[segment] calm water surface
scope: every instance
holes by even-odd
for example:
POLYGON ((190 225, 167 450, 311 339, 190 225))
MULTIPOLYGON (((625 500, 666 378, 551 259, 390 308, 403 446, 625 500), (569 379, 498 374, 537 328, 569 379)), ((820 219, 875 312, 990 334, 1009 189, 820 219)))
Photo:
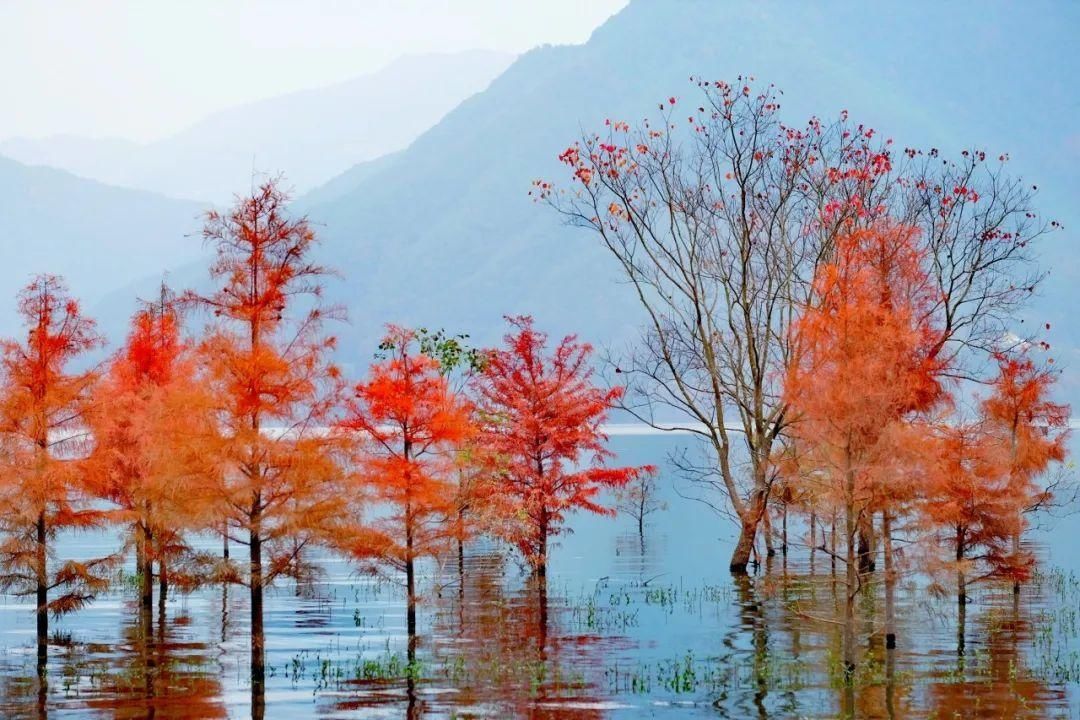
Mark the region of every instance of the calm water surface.
MULTIPOLYGON (((631 519, 577 516, 554 554, 546 597, 512 556, 489 543, 474 543, 460 569, 456 557, 426 567, 417 664, 407 666, 404 591, 390 578, 365 577, 335 558, 324 559, 325 576, 314 586, 281 585, 267 599, 267 718, 830 718, 848 715, 863 718, 1080 718, 1080 521, 1070 516, 1039 530, 1035 538, 1044 561, 1038 578, 1016 599, 1009 588, 979 588, 960 625, 955 600, 928 592, 924 579, 911 575, 899 593, 899 648, 890 659, 884 649, 880 603, 865 602, 862 611, 865 646, 858 689, 846 693, 838 681, 840 628, 831 622, 842 587, 833 583, 828 559, 795 549, 752 577, 736 582, 725 570, 734 527, 699 503, 680 498, 675 480, 665 476, 668 510, 652 516, 643 539, 631 519)), ((0 718, 179 718, 250 717, 246 590, 217 587, 169 598, 163 615, 139 619, 134 591, 117 591, 57 623, 50 653, 50 690, 41 707, 34 678, 34 619, 27 603, 0 595, 0 718)), ((637 436, 612 438, 612 447, 626 463, 658 463, 685 438, 637 436)), ((107 537, 68 538, 60 550, 64 557, 93 556, 110 543, 107 537)))

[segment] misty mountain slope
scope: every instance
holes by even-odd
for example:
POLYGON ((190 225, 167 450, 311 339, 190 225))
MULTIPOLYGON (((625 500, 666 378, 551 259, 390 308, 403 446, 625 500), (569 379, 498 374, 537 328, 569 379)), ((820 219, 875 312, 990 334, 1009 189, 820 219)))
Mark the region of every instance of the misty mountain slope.
POLYGON ((68 137, 10 140, 0 144, 0 153, 27 164, 56 166, 85 177, 123 186, 155 191, 168 196, 220 202, 248 189, 254 173, 284 173, 297 191, 303 192, 332 178, 356 164, 402 149, 465 98, 481 90, 513 60, 512 56, 490 50, 402 57, 379 71, 338 84, 296 92, 231 108, 211 115, 176 135, 144 145, 116 141, 68 137))
MULTIPOLYGON (((175 200, 144 192, 109 186, 49 168, 25 166, 0 157, 0 246, 3 250, 4 271, 0 275, 0 336, 9 336, 15 329, 15 295, 35 274, 45 272, 65 276, 73 293, 89 308, 133 277, 159 277, 163 271, 189 263, 203 253, 200 238, 191 236, 200 228, 200 204, 175 200)), ((127 306, 119 318, 104 318, 105 325, 123 324, 132 305, 127 306)))
MULTIPOLYGON (((1057 60, 1057 50, 1071 42, 1069 21, 1048 28, 1045 18, 1015 6, 881 7, 872 12, 819 14, 820 5, 759 6, 695 1, 663 3, 638 0, 597 30, 584 46, 542 47, 521 57, 485 91, 470 98, 405 150, 375 168, 358 167, 359 182, 345 195, 303 205, 323 227, 325 260, 345 272, 347 280, 332 292, 349 306, 354 321, 343 350, 365 360, 383 321, 423 324, 470 332, 486 342, 499 336, 502 312, 531 312, 555 334, 576 331, 598 343, 625 338, 639 319, 630 289, 617 284, 613 264, 590 235, 564 227, 553 213, 526 196, 533 178, 544 177, 566 183, 566 174, 554 157, 585 129, 600 128, 605 118, 639 119, 671 94, 690 105, 697 101, 690 75, 729 80, 744 72, 785 91, 782 116, 797 125, 814 113, 830 118, 843 109, 904 144, 932 146, 956 152, 975 143, 994 152, 1010 151, 1013 171, 1039 182, 1041 208, 1070 226, 1080 144, 1071 125, 1077 98, 1070 68, 1057 60), (916 33, 929 37, 935 53, 907 54, 905 39, 916 33)), ((1055 270, 1032 316, 1056 323, 1056 342, 1076 349, 1080 337, 1074 320, 1061 311, 1077 278, 1068 257, 1068 236, 1058 233, 1045 247, 1046 262, 1055 270)))

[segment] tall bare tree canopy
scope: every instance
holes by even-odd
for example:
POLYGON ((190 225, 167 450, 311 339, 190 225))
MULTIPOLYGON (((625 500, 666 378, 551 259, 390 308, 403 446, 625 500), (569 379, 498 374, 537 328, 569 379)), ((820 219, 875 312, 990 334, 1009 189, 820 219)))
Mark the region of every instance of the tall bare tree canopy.
POLYGON ((638 297, 646 319, 640 343, 624 357, 612 358, 629 388, 622 407, 644 422, 668 429, 672 420, 705 439, 716 457, 709 464, 679 463, 717 509, 734 516, 741 530, 729 567, 745 572, 759 525, 766 519, 774 472, 771 459, 792 420, 779 385, 796 349, 789 330, 800 309, 812 302, 811 285, 817 266, 828 260, 838 235, 887 219, 917 228, 930 257, 928 272, 938 289, 929 311, 942 331, 934 349, 964 376, 978 377, 987 351, 1007 338, 1014 313, 1043 277, 1033 262, 1031 243, 1057 224, 1040 220, 1031 206, 1035 189, 1005 173, 1006 156, 968 149, 947 160, 937 150, 897 149, 891 140, 849 120, 846 111, 830 124, 813 117, 804 126, 788 126, 779 118, 781 92, 772 86, 753 90, 753 78, 738 78, 735 83, 698 81, 693 104, 672 97, 660 104, 658 117, 635 125, 609 119, 603 133, 586 134, 559 156, 573 173, 570 188, 537 180, 533 193, 575 224, 593 231, 615 259, 638 297))

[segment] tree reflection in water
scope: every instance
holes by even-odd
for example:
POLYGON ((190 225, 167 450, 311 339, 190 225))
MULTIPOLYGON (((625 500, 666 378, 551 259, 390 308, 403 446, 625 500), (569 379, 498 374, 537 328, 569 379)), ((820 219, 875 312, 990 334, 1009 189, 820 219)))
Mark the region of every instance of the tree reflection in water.
MULTIPOLYGON (((431 610, 430 631, 420 634, 411 673, 396 682, 383 679, 349 681, 350 694, 333 705, 336 712, 366 708, 397 707, 411 720, 433 714, 444 716, 451 710, 462 716, 478 715, 495 717, 552 718, 603 718, 603 703, 593 695, 586 679, 563 664, 565 656, 573 656, 574 666, 588 665, 589 646, 602 638, 596 635, 563 633, 559 620, 564 600, 550 595, 544 577, 531 576, 519 583, 510 580, 506 561, 497 551, 466 555, 460 584, 426 598, 431 610)), ((601 667, 599 655, 590 662, 601 667)))
POLYGON ((1075 672, 1057 677, 1046 659, 1075 657, 1077 630, 1067 611, 1080 595, 1080 582, 1072 575, 1040 576, 1015 597, 1006 586, 983 585, 958 615, 955 600, 930 598, 918 585, 897 587, 896 649, 885 642, 881 573, 868 577, 861 617, 859 671, 855 686, 846 689, 842 681, 839 592, 824 557, 812 566, 800 555, 778 556, 752 576, 676 577, 669 571, 670 539, 646 537, 644 554, 636 532, 611 536, 610 575, 554 574, 544 585, 495 548, 473 542, 459 571, 456 550, 445 561, 446 575, 429 571, 420 604, 420 632, 412 645, 404 632, 404 599, 395 585, 335 574, 299 595, 284 587, 269 599, 270 674, 265 705, 247 706, 245 598, 218 586, 169 600, 169 616, 139 614, 137 597, 115 603, 84 619, 80 636, 52 638, 48 697, 40 699, 33 648, 0 654, 0 717, 203 718, 232 717, 437 718, 456 717, 559 718, 630 718, 686 711, 721 718, 819 718, 1068 717, 1075 672))
POLYGON ((187 639, 190 617, 169 618, 163 613, 155 619, 151 610, 135 602, 126 605, 118 617, 131 619, 123 625, 118 644, 108 645, 65 641, 60 643, 49 664, 49 697, 31 704, 21 691, 39 687, 36 678, 5 673, 0 712, 5 718, 64 716, 114 718, 118 720, 187 720, 228 717, 222 698, 222 683, 212 650, 205 644, 187 639))

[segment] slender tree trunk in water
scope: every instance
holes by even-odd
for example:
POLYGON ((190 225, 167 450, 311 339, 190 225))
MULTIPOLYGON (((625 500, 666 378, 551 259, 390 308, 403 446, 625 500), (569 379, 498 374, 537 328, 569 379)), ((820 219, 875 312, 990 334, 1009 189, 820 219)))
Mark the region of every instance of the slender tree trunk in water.
POLYGON ((961 678, 964 667, 964 662, 966 639, 966 607, 967 603, 966 586, 966 578, 962 563, 966 554, 966 533, 964 527, 958 527, 956 538, 957 582, 958 615, 957 624, 957 647, 958 669, 961 678))
POLYGON ((228 560, 230 557, 230 551, 228 531, 228 524, 227 521, 223 523, 222 532, 223 541, 222 554, 223 559, 228 560))
POLYGON ((158 600, 159 616, 164 616, 165 608, 167 599, 169 584, 167 564, 164 555, 164 549, 162 549, 158 562, 159 576, 159 595, 158 600))
POLYGON ((858 564, 859 572, 864 574, 874 571, 876 566, 876 552, 874 540, 873 516, 869 513, 863 513, 858 520, 858 564))
POLYGON ((464 563, 464 544, 465 522, 465 509, 459 509, 457 513, 457 518, 456 522, 457 528, 457 550, 458 562, 459 580, 463 579, 464 563))
POLYGON ((153 600, 153 570, 151 549, 153 545, 153 536, 151 530, 144 524, 141 528, 141 536, 137 546, 137 550, 140 580, 140 598, 141 606, 148 610, 152 608, 153 600))
POLYGON ((539 624, 537 641, 538 643, 538 654, 541 662, 546 662, 547 656, 546 648, 548 629, 548 611, 547 580, 546 573, 537 576, 537 586, 539 609, 539 624))
MULTIPOLYGON (((1013 534, 1013 551, 1015 556, 1018 557, 1021 551, 1021 538, 1020 533, 1013 534)), ((1015 579, 1013 585, 1013 591, 1014 595, 1019 595, 1020 591, 1020 583, 1019 579, 1015 579)))
POLYGON ((957 583, 957 594, 958 604, 963 607, 967 602, 966 589, 966 578, 962 564, 966 554, 966 543, 965 532, 963 528, 957 528, 956 541, 957 583))
POLYGON ((834 576, 836 573, 837 541, 836 514, 834 511, 832 519, 830 535, 831 551, 831 568, 834 576))
POLYGON ((966 603, 960 603, 958 607, 957 638, 957 643, 958 669, 962 671, 964 666, 963 661, 966 650, 966 603))
POLYGON ((767 508, 765 508, 762 517, 762 534, 764 535, 766 548, 766 557, 774 557, 776 553, 774 546, 774 532, 771 523, 770 514, 767 508))
POLYGON ((46 684, 46 679, 48 652, 48 599, 47 556, 47 532, 45 511, 39 513, 36 525, 36 628, 37 650, 37 670, 40 686, 43 692, 46 684))
POLYGON ((459 584, 458 586, 459 598, 464 598, 464 552, 462 540, 459 538, 457 545, 458 554, 458 566, 459 584))
POLYGON ((420 716, 416 692, 417 654, 416 601, 415 586, 415 571, 413 555, 413 535, 410 521, 408 525, 406 537, 407 556, 406 561, 407 609, 407 665, 406 673, 408 705, 407 710, 407 720, 419 720, 420 716))
POLYGON ((886 509, 882 514, 882 530, 885 582, 885 618, 886 650, 893 650, 896 646, 895 615, 895 607, 894 603, 896 579, 895 574, 892 541, 892 516, 886 509))
MULTIPOLYGON (((259 509, 253 515, 252 528, 250 532, 250 594, 251 616, 251 665, 252 687, 252 716, 263 717, 265 702, 265 643, 263 615, 264 582, 262 560, 261 537, 259 525, 259 509)), ((260 501, 256 497, 255 508, 259 506, 260 501)))
POLYGON ((415 577, 415 565, 413 555, 413 535, 411 523, 408 523, 406 533, 406 554, 405 563, 407 598, 407 631, 410 647, 415 646, 416 636, 416 600, 415 577))
POLYGON ((788 551, 788 510, 787 503, 785 503, 782 508, 782 552, 786 558, 788 551))
POLYGON ((810 544, 810 571, 812 575, 815 572, 817 539, 816 534, 816 514, 811 511, 809 520, 810 526, 809 532, 810 544))
POLYGON ((548 541, 548 535, 549 531, 547 513, 543 510, 538 531, 538 552, 539 558, 536 570, 538 577, 542 578, 546 578, 547 572, 548 541))
POLYGON ((845 508, 846 582, 843 633, 843 659, 845 683, 848 687, 853 683, 856 664, 855 657, 855 603, 858 581, 856 546, 858 531, 856 513, 854 505, 854 472, 849 469, 847 474, 845 508))

